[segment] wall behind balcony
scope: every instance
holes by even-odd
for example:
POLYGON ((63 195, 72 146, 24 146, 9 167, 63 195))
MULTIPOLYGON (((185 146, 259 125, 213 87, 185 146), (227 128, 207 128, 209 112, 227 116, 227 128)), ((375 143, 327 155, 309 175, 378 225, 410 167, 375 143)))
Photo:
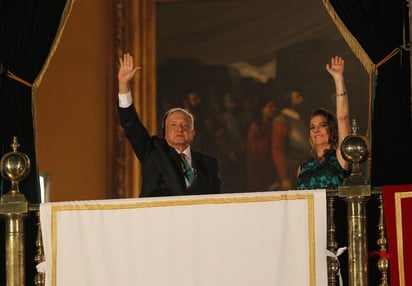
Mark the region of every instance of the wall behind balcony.
POLYGON ((76 0, 56 52, 35 95, 38 164, 41 172, 51 173, 50 200, 55 201, 94 199, 104 199, 108 192, 106 183, 107 171, 107 129, 106 110, 108 89, 107 82, 110 72, 108 68, 111 45, 111 6, 110 1, 90 0, 76 0))

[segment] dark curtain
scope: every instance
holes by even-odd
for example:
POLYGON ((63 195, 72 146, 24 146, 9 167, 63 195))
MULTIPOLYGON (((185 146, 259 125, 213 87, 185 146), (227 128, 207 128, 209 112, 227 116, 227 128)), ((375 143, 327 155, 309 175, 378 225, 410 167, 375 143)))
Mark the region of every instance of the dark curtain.
MULTIPOLYGON (((24 194, 30 203, 39 203, 39 189, 38 170, 36 154, 36 142, 33 103, 32 96, 35 90, 35 85, 32 89, 29 85, 35 83, 50 55, 57 34, 62 28, 62 16, 66 6, 66 0, 12 0, 0 0, 0 60, 2 67, 2 71, 0 79, 0 115, 1 119, 0 132, 0 146, 1 156, 8 152, 12 151, 10 146, 14 136, 18 137, 20 145, 19 151, 29 156, 31 163, 31 169, 29 175, 20 184, 20 192, 24 194), (10 77, 11 73, 30 84, 26 85, 10 77)), ((26 252, 25 256, 26 264, 26 285, 34 285, 35 265, 33 260, 36 253, 34 244, 37 232, 36 219, 35 214, 30 214, 26 220, 25 229, 26 252)), ((4 246, 4 225, 2 224, 0 238, 2 252, 0 263, 2 272, 0 285, 5 285, 4 264, 5 257, 4 246)), ((10 182, 2 177, 0 186, 2 195, 10 189, 10 182)))
MULTIPOLYGON (((372 106, 372 151, 371 184, 375 186, 407 184, 412 182, 412 172, 409 166, 412 158, 411 109, 410 80, 410 52, 400 49, 397 54, 378 67, 376 79, 376 89, 373 94, 374 98, 372 106)), ((401 48, 404 44, 404 38, 409 42, 409 26, 405 1, 367 0, 329 0, 334 9, 349 31, 357 40, 374 64, 377 64, 396 49, 401 48)))
MULTIPOLYGON (((349 32, 356 40, 360 50, 352 47, 357 46, 347 37, 347 41, 364 65, 368 69, 365 58, 369 57, 370 64, 375 67, 368 70, 371 76, 371 114, 371 132, 370 136, 372 149, 371 180, 371 186, 398 185, 412 183, 412 172, 409 166, 412 158, 411 121, 410 66, 410 56, 409 51, 404 50, 403 46, 409 43, 409 26, 405 1, 370 0, 323 0, 331 4, 338 17, 349 32)), ((367 203, 368 231, 368 251, 379 250, 377 245, 378 233, 378 201, 372 196, 367 203)), ((374 256, 369 261, 369 285, 379 285, 381 274, 377 267, 378 257, 374 256)), ((338 27, 341 23, 334 19, 338 27)))

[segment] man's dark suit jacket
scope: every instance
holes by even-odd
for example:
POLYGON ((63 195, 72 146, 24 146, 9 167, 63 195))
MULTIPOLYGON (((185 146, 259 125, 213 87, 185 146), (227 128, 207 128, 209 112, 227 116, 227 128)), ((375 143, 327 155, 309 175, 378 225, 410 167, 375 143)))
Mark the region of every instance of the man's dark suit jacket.
POLYGON ((140 197, 171 196, 221 193, 221 181, 219 175, 218 164, 216 158, 191 150, 192 160, 192 166, 197 176, 193 184, 187 188, 179 154, 174 148, 170 147, 164 138, 157 136, 150 136, 147 130, 141 122, 134 106, 134 104, 127 108, 118 107, 118 111, 121 125, 124 129, 126 136, 129 140, 136 155, 142 165, 142 173, 143 179, 140 197))

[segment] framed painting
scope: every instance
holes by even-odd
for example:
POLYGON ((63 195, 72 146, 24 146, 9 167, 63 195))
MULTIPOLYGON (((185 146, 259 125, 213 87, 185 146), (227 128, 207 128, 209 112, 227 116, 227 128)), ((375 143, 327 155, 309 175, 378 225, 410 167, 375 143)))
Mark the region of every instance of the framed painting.
MULTIPOLYGON (((307 120, 312 109, 322 107, 335 111, 333 82, 324 67, 335 54, 345 58, 345 80, 350 98, 351 117, 357 120, 361 133, 366 134, 368 123, 368 75, 347 45, 327 13, 321 2, 295 0, 284 2, 265 0, 206 0, 178 1, 168 0, 126 1, 117 0, 115 23, 114 43, 116 56, 125 50, 133 51, 138 64, 142 66, 142 72, 134 82, 134 96, 143 120, 152 134, 159 133, 161 117, 168 108, 179 106, 191 110, 195 115, 195 127, 197 134, 192 148, 217 157, 221 168, 221 175, 225 192, 263 191, 262 186, 248 184, 249 170, 248 163, 248 132, 253 122, 259 121, 261 103, 269 99, 275 103, 275 113, 279 113, 286 104, 284 95, 295 89, 301 92, 305 103, 302 112, 302 120, 307 120)), ((114 187, 118 197, 137 196, 139 187, 139 166, 124 141, 123 135, 114 131, 116 172, 117 177, 114 187), (133 195, 125 190, 133 189, 133 195), (118 150, 121 145, 124 151, 118 150)), ((277 188, 276 170, 268 159, 267 166, 255 171, 254 176, 274 181, 264 190, 277 188)))

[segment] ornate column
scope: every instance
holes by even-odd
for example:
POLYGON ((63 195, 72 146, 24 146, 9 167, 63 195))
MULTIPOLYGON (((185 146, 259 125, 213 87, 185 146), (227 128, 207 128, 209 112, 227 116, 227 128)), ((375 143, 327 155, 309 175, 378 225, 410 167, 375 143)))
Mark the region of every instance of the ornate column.
POLYGON ((379 236, 377 240, 377 245, 379 246, 379 250, 380 256, 377 263, 378 269, 381 273, 381 277, 379 286, 387 286, 389 285, 388 281, 389 259, 387 255, 387 250, 386 245, 387 247, 386 231, 384 215, 384 210, 382 193, 381 189, 378 195, 379 207, 378 205, 379 211, 379 219, 378 226, 379 236))
POLYGON ((355 119, 352 125, 352 135, 347 136, 344 140, 341 147, 342 157, 352 164, 352 172, 345 180, 343 184, 339 189, 339 196, 344 198, 347 204, 348 235, 349 275, 349 285, 354 286, 368 286, 368 259, 366 221, 367 221, 365 204, 371 194, 371 190, 359 168, 360 163, 367 159, 369 152, 369 143, 365 137, 356 135, 357 127, 355 119))
MULTIPOLYGON (((336 195, 328 195, 327 198, 327 249, 336 256, 338 247, 338 245, 335 239, 335 234, 336 230, 334 218, 334 213, 335 211, 334 206, 336 199, 336 195)), ((328 286, 334 286, 338 285, 338 281, 337 276, 340 270, 339 263, 336 257, 330 256, 327 257, 328 267, 328 286)))
POLYGON ((19 145, 15 136, 12 145, 13 151, 5 154, 1 160, 0 167, 2 176, 11 181, 11 189, 1 197, 0 206, 0 216, 4 219, 5 223, 6 274, 6 286, 25 286, 25 261, 24 257, 25 253, 24 236, 24 220, 29 211, 29 206, 28 202, 23 194, 19 192, 19 181, 26 177, 30 170, 30 161, 27 155, 18 151, 19 145))
POLYGON ((143 122, 151 134, 156 133, 156 51, 155 39, 156 21, 155 0, 113 0, 113 52, 111 57, 112 65, 110 93, 108 102, 109 110, 108 114, 110 135, 108 140, 111 152, 108 159, 112 163, 112 170, 108 171, 110 175, 108 183, 112 192, 109 196, 117 198, 137 197, 140 193, 141 179, 140 164, 136 158, 119 124, 117 113, 117 96, 118 90, 117 81, 118 59, 124 52, 130 52, 134 57, 136 66, 142 67, 136 75, 132 84, 133 100, 143 122))

